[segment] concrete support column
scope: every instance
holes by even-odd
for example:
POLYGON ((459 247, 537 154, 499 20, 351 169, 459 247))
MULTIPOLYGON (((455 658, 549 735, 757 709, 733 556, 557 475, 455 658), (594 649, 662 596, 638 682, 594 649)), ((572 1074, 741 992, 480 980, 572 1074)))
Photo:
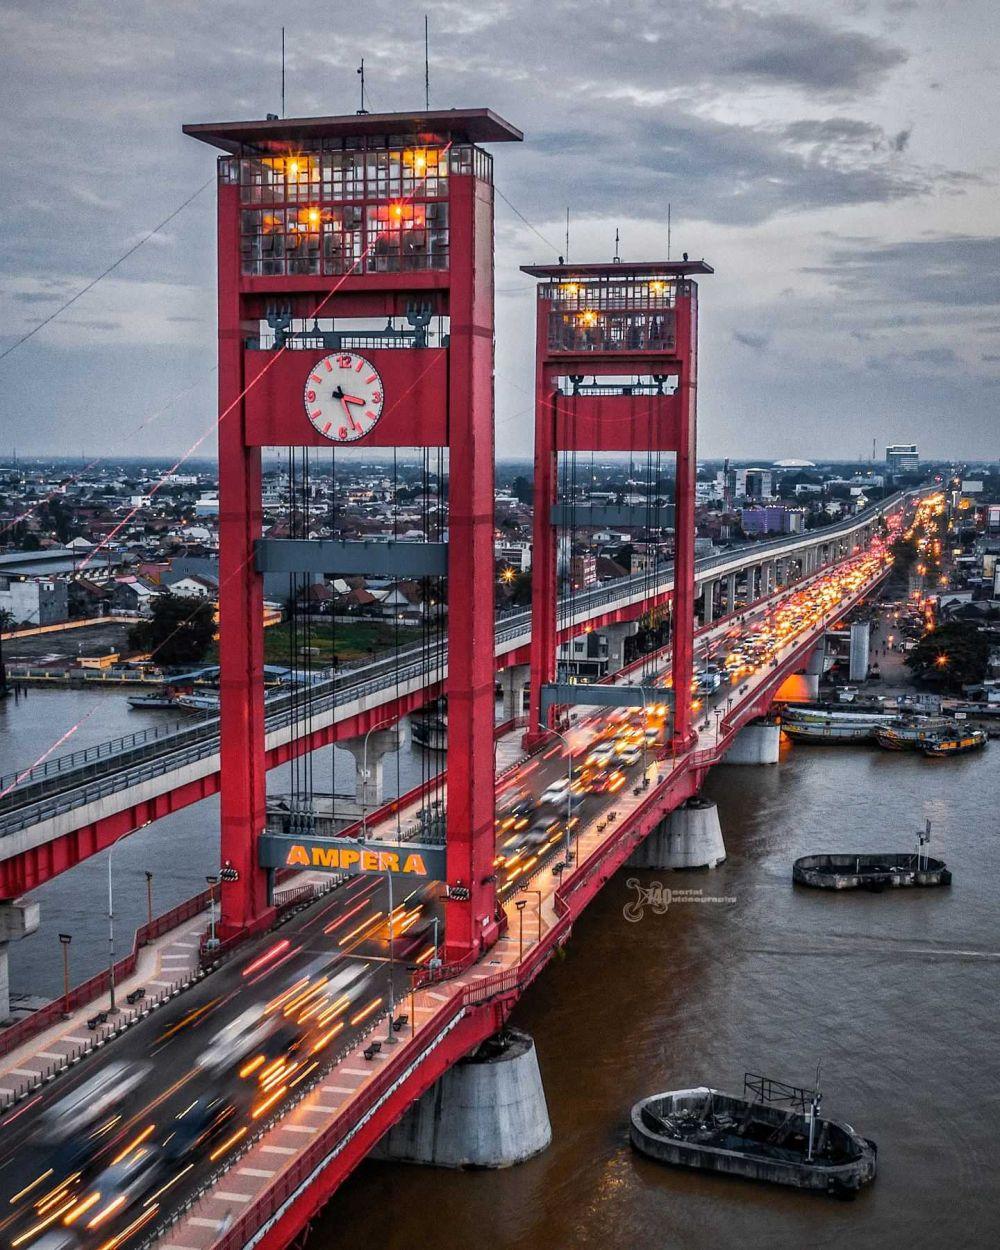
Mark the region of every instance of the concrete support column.
POLYGON ((850 624, 849 681, 862 681, 866 680, 868 672, 870 652, 870 625, 868 621, 861 621, 850 624))
POLYGON ((375 730, 366 735, 336 743, 353 756, 357 767, 356 797, 364 812, 382 805, 384 793, 384 759, 387 754, 397 749, 401 743, 402 734, 398 725, 391 728, 375 730))
POLYGON ((447 1071, 382 1138, 372 1154, 378 1159, 451 1168, 504 1168, 524 1161, 548 1148, 552 1134, 533 1039, 517 1030, 508 1030, 488 1040, 471 1055, 447 1071))
POLYGON ((24 938, 37 930, 39 923, 39 903, 30 900, 20 899, 0 902, 0 1025, 10 1019, 10 996, 8 954, 8 946, 10 941, 24 938))
POLYGON ((737 575, 734 571, 727 576, 726 589, 726 607, 727 613, 732 613, 735 611, 737 595, 737 575))
POLYGON ((501 671, 499 677, 503 698, 502 721, 515 720, 523 715, 524 705, 524 691, 530 675, 530 665, 514 665, 501 671))
POLYGON ((702 617, 702 621, 703 625, 710 625, 714 618, 715 595, 716 589, 716 582, 709 580, 703 584, 702 591, 703 604, 702 617))
POLYGON ((737 735, 724 760, 725 764, 742 765, 754 765, 777 764, 779 760, 780 728, 777 724, 759 722, 746 725, 737 735))
POLYGON ((627 861, 627 867, 659 870, 715 867, 726 859, 726 853, 716 803, 696 796, 670 813, 634 851, 627 861))
POLYGON ((638 632, 638 622, 625 622, 604 627, 602 631, 607 641, 608 649, 608 672, 612 674, 621 670, 625 664, 625 642, 627 638, 635 636, 638 632))

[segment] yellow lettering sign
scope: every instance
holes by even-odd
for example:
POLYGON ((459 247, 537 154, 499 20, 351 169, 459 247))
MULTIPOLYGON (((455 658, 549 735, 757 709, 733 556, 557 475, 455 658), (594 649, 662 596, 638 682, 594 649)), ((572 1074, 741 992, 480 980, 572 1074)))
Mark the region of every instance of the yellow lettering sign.
POLYGON ((427 871, 422 857, 418 854, 412 854, 406 857, 403 868, 403 873, 414 873, 420 875, 427 875, 427 871))
POLYGON ((310 863, 307 853, 304 847, 296 844, 289 848, 286 863, 289 866, 299 866, 308 867, 310 863))

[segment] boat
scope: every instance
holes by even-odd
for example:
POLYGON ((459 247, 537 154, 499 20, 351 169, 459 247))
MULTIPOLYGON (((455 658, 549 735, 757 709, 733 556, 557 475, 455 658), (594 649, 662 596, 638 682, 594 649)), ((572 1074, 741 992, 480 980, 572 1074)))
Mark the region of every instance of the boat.
POLYGON ((191 693, 178 696, 173 706, 189 711, 209 711, 218 712, 220 705, 219 695, 215 693, 191 693))
POLYGON ((928 718, 921 720, 899 718, 888 725, 875 727, 874 736, 880 746, 887 750, 902 751, 920 749, 923 745, 934 743, 948 734, 952 727, 950 723, 942 718, 928 718))
POLYGON ((939 738, 932 742, 924 743, 921 748, 925 756, 937 758, 962 754, 981 749, 987 744, 987 735, 983 730, 974 729, 963 732, 961 735, 951 734, 939 738))
POLYGON ((840 1195, 851 1196, 876 1177, 877 1144, 857 1133, 849 1124, 819 1116, 821 1094, 748 1073, 745 1077, 743 1098, 708 1086, 668 1091, 639 1100, 631 1109, 630 1138, 635 1150, 659 1162, 840 1195))
POLYGON ((873 892, 881 892, 889 888, 947 886, 951 884, 952 876, 944 861, 923 854, 922 844, 916 853, 887 852, 856 854, 814 854, 795 859, 793 866, 793 882, 818 889, 839 890, 865 889, 873 892))
POLYGON ((411 715, 410 720, 411 739, 414 744, 427 750, 443 752, 447 750, 448 736, 447 703, 441 698, 432 709, 424 713, 411 715))
POLYGON ((788 736, 797 741, 840 742, 871 741, 875 736, 876 729, 881 726, 887 726, 895 719, 891 713, 877 712, 847 712, 810 708, 790 708, 783 709, 781 716, 781 727, 788 736))
POLYGON ((127 701, 130 707, 142 710, 149 710, 176 709, 179 696, 168 692, 163 692, 158 694, 127 696, 127 701))

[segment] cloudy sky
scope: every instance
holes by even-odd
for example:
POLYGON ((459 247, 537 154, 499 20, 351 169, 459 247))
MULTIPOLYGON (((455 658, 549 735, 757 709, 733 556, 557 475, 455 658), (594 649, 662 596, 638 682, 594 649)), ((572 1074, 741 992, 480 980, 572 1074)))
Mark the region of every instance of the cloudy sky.
MULTIPOLYGON (((532 284, 517 267, 561 252, 566 207, 571 208, 573 259, 609 259, 617 227, 625 260, 665 255, 667 202, 673 204, 673 250, 707 258, 718 272, 702 281, 700 451, 707 456, 868 456, 873 442, 916 440, 928 455, 996 458, 1000 367, 1000 229, 996 193, 1000 164, 1000 7, 992 0, 546 0, 286 2, 277 8, 231 0, 4 1, 2 92, 6 135, 0 191, 0 351, 55 308, 213 177, 213 153, 179 133, 183 122, 254 118, 279 109, 279 23, 287 25, 288 116, 345 112, 357 108, 357 63, 365 56, 372 109, 420 108, 423 99, 422 14, 431 16, 431 106, 491 107, 525 131, 525 144, 495 149, 496 186, 527 222, 497 200, 497 429, 500 454, 527 453, 531 447, 532 284)), ((0 451, 135 454, 211 451, 215 379, 213 190, 209 185, 159 234, 64 314, 0 363, 0 451)))

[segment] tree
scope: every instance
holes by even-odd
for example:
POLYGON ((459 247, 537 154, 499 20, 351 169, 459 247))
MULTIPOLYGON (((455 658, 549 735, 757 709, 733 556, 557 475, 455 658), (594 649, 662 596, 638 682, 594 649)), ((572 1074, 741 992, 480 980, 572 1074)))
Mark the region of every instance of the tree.
POLYGON ((192 600, 166 592, 155 599, 151 617, 135 625, 129 632, 129 642, 132 647, 151 654, 157 661, 167 666, 184 666, 202 661, 215 636, 216 628, 214 603, 204 600, 192 600))
POLYGON ((974 622, 952 621, 926 634, 904 660, 916 679, 958 693, 964 686, 978 684, 985 676, 990 649, 988 637, 974 622))

